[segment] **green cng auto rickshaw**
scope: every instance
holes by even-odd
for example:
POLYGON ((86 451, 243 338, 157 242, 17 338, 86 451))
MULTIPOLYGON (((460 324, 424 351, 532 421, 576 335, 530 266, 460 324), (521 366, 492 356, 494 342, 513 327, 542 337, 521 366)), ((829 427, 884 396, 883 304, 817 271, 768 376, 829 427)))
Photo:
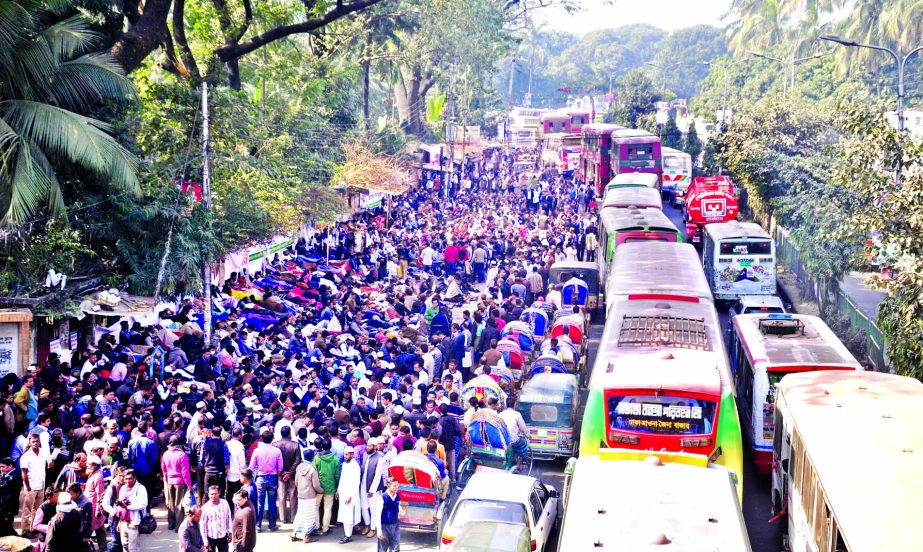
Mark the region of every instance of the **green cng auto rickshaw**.
POLYGON ((572 456, 575 452, 576 411, 578 398, 578 384, 576 375, 569 373, 543 373, 534 374, 522 387, 516 408, 524 418, 529 434, 529 446, 534 459, 552 459, 572 456))

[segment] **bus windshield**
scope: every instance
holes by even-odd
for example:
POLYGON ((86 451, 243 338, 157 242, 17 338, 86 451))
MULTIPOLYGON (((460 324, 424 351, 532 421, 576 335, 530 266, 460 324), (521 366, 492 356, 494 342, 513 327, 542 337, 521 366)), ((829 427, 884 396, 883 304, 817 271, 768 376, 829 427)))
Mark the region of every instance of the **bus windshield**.
POLYGON ((748 240, 722 241, 720 244, 720 255, 772 255, 771 241, 766 239, 761 240, 748 240))
POLYGON ((627 154, 627 159, 632 161, 639 160, 653 160, 653 144, 632 144, 626 146, 627 154))
POLYGON ((689 435, 712 434, 717 408, 717 402, 675 396, 609 396, 607 403, 610 429, 646 433, 673 435, 689 435))
POLYGON ((678 156, 665 156, 662 158, 664 169, 687 170, 691 170, 691 162, 689 158, 678 156))

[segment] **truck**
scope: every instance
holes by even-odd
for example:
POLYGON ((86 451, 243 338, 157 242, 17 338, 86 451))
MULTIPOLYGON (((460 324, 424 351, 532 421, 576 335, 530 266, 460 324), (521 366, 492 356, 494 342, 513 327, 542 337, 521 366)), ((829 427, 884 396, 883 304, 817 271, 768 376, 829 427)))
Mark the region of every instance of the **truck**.
POLYGON ((685 203, 683 207, 684 220, 686 225, 685 231, 687 242, 699 247, 702 243, 704 229, 707 224, 728 222, 737 219, 739 208, 738 200, 734 192, 734 185, 730 178, 723 176, 713 176, 711 177, 695 177, 686 191, 685 203))

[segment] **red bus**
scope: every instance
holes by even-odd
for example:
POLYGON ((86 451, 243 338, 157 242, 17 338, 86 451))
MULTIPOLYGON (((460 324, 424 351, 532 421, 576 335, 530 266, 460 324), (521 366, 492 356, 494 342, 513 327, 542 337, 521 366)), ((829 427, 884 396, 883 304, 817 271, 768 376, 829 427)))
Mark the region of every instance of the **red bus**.
POLYGON ((602 197, 605 191, 605 187, 612 178, 610 160, 612 143, 611 138, 613 133, 625 128, 614 124, 592 123, 582 126, 583 140, 581 162, 581 173, 586 183, 593 183, 598 197, 602 197))
POLYGON ((585 111, 575 110, 565 111, 570 118, 570 132, 580 132, 584 126, 590 123, 590 113, 585 111))
POLYGON ((541 129, 542 135, 561 133, 568 133, 572 132, 571 116, 561 111, 542 114, 541 119, 541 129))
POLYGON ((611 137, 611 172, 612 176, 623 173, 639 172, 657 174, 658 178, 662 178, 662 160, 661 145, 659 137, 643 130, 631 129, 622 129, 613 133, 611 137))

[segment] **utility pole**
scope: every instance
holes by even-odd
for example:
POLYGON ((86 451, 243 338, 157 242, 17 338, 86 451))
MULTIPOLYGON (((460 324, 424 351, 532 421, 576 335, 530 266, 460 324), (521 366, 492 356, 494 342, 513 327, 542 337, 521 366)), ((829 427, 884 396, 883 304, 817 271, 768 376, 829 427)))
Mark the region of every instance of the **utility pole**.
MULTIPOLYGON (((450 177, 453 181, 455 177, 454 166, 454 130, 455 108, 455 81, 454 64, 451 68, 448 96, 449 106, 449 117, 447 123, 447 137, 449 153, 449 163, 450 177)), ((462 184, 459 179, 459 186, 462 184)), ((446 188, 448 193, 448 185, 446 188)))
MULTIPOLYGON (((202 82, 202 113, 203 117, 202 140, 203 170, 202 195, 203 206, 207 214, 210 215, 211 197, 210 152, 209 127, 208 96, 207 82, 202 82)), ((204 295, 204 334, 206 347, 210 344, 212 325, 211 274, 210 260, 207 254, 203 256, 203 270, 202 274, 204 295)))
POLYGON ((513 107, 513 93, 514 87, 515 67, 516 59, 514 54, 511 60, 510 74, 508 96, 508 105, 506 121, 504 132, 507 138, 507 146, 509 149, 511 135, 510 128, 511 118, 510 120, 511 111, 513 107))

